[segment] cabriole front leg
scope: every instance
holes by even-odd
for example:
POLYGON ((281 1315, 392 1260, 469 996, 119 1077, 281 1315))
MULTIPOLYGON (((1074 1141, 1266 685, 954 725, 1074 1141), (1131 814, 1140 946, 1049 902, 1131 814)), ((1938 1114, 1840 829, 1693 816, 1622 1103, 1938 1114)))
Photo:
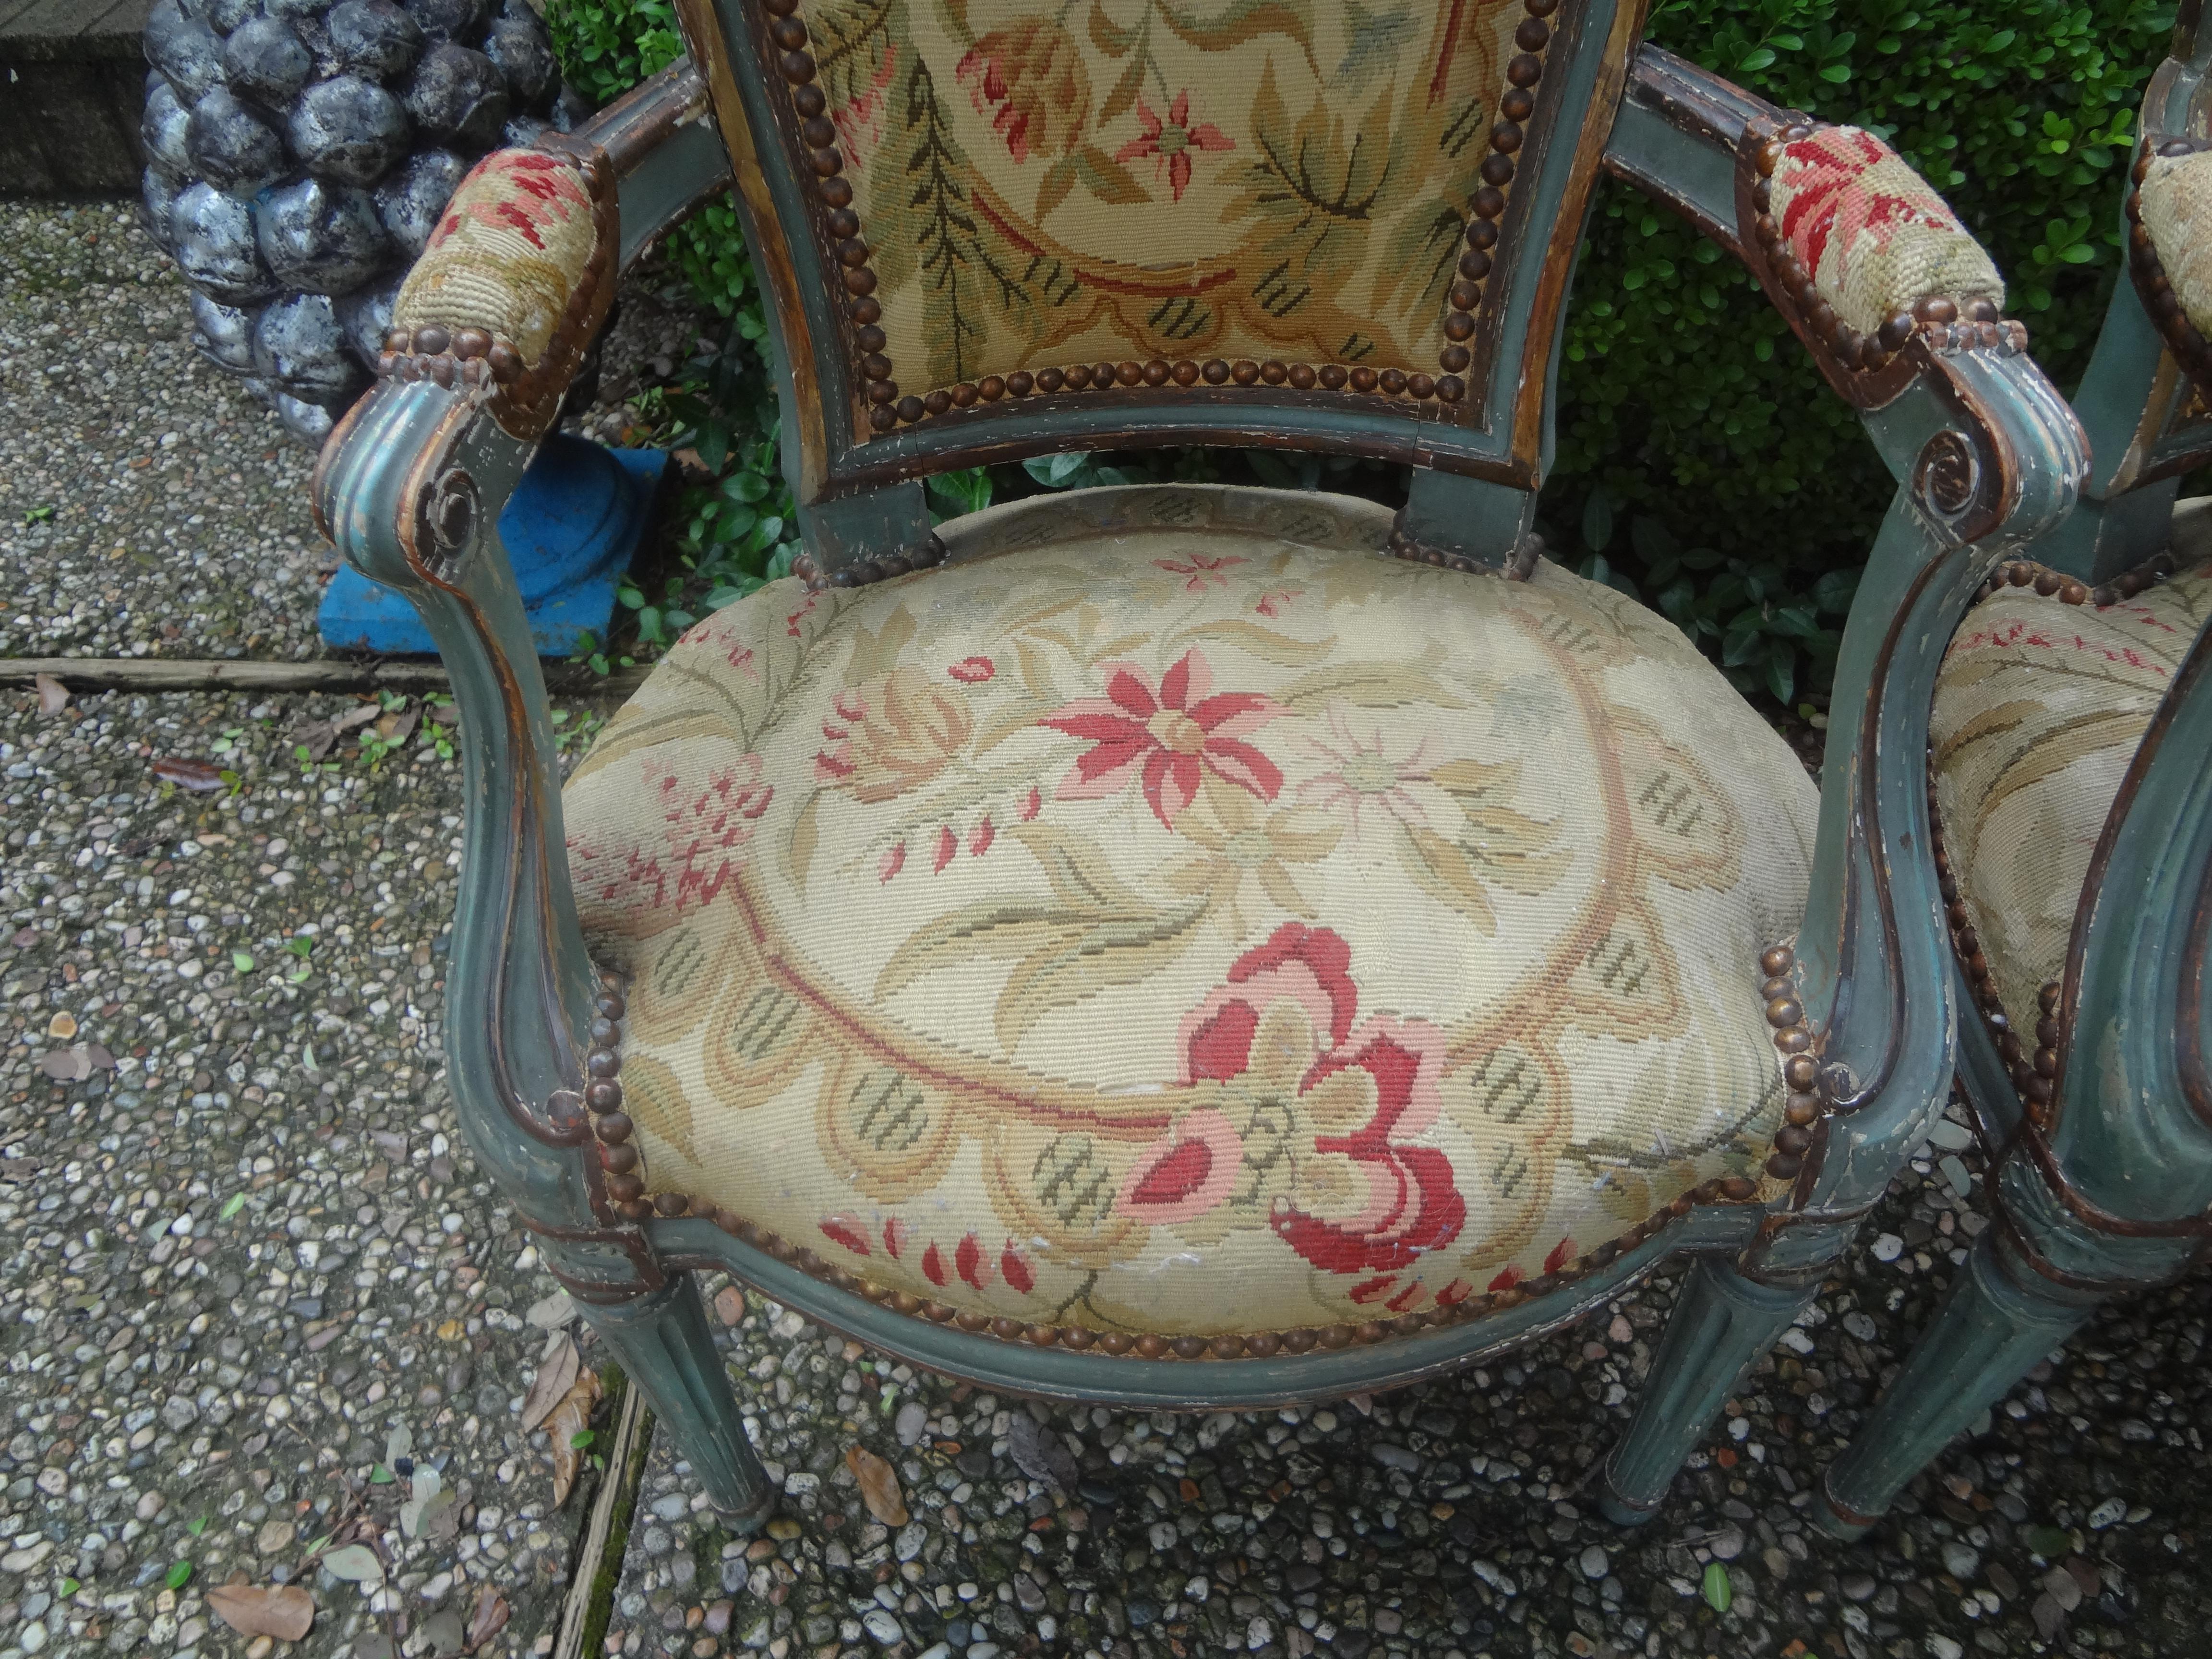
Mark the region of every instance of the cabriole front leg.
POLYGON ((1819 1280, 1804 1285, 1771 1285, 1744 1277, 1729 1261, 1707 1256, 1698 1261, 1688 1277, 1628 1432, 1607 1464, 1600 1500, 1604 1513, 1619 1525, 1639 1525, 1656 1513, 1678 1469, 1705 1435, 1724 1401, 1737 1389, 1746 1374, 1813 1299, 1819 1280))
POLYGON ((777 1494, 750 1445, 692 1273, 674 1273, 659 1287, 615 1303, 580 1304, 586 1322, 617 1356, 629 1377, 641 1388, 685 1455, 725 1526, 741 1535, 755 1532, 769 1519, 777 1494))
POLYGON ((2039 1274, 1994 1231, 1980 1237, 1926 1331, 1845 1453, 1831 1467, 1821 1485, 1819 1524, 1839 1539, 1856 1539, 1874 1525, 1905 1485, 1954 1437, 2002 1398, 2033 1365, 2066 1340, 2102 1300, 2093 1293, 2069 1291, 2039 1274))

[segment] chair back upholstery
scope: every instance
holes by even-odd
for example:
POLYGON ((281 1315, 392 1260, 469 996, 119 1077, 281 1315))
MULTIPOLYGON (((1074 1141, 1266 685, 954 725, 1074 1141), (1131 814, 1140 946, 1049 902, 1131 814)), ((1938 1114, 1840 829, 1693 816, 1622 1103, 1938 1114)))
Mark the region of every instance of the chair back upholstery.
POLYGON ((1640 0, 1446 0, 1396 7, 1272 0, 1093 0, 1077 7, 1018 0, 680 0, 679 11, 736 161, 742 208, 793 386, 808 495, 1060 449, 1170 442, 1275 443, 1409 461, 1532 488, 1545 462, 1545 405, 1567 274, 1642 15, 1640 0))

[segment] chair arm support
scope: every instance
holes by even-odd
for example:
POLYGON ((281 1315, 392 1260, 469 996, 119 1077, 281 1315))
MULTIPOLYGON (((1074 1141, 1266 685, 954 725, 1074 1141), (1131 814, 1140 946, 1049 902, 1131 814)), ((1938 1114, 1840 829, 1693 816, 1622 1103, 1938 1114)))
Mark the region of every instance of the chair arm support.
POLYGON ((595 985, 571 896, 560 813, 557 764, 540 669, 518 588, 496 528, 500 512, 536 447, 507 430, 467 386, 385 379, 356 405, 326 441, 311 486, 318 524, 356 570, 402 592, 422 616, 449 672, 459 714, 465 778, 464 850, 450 969, 447 1042, 450 1081, 462 1127, 477 1156, 531 1220, 572 1229, 607 1224, 582 1101, 583 1059, 595 985))
POLYGON ((1869 434, 1899 483, 1847 621, 1834 686, 1811 892, 1789 974, 1810 1029, 1818 1081, 1791 1096, 1770 1174, 1790 1184, 1743 1265, 1758 1276, 1816 1274, 1841 1247, 1844 1226, 1865 1210, 1926 1133, 1945 1098, 1956 1032, 1950 953, 1929 839, 1925 755, 1935 675, 1955 628, 1990 568, 2063 518, 2075 502, 2088 466, 2086 440, 2070 410, 2024 351, 2025 332, 1997 314, 2002 290, 1985 256, 1904 163, 1866 134, 1812 127, 1658 48, 1641 49, 1606 154, 1607 168, 1669 205, 1746 264, 1808 349, 1830 386, 1859 409, 1869 434), (1869 180, 1907 204, 1919 246, 1884 249, 1866 234, 1862 197, 1869 180))

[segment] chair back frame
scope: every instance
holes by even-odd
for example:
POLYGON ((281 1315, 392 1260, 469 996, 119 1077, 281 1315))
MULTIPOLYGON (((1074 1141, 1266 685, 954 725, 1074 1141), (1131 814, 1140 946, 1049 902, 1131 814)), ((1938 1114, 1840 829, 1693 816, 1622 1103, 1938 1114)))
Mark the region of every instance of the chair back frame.
MULTIPOLYGON (((824 520, 823 563, 835 568, 842 544, 909 545, 926 534, 918 491, 902 495, 896 487, 939 471, 1066 451, 1195 444, 1287 447, 1395 461, 1532 493, 1549 467, 1552 443, 1551 398, 1568 285, 1616 106, 1641 27, 1644 0, 1523 0, 1529 21, 1549 39, 1517 60, 1536 107, 1483 176, 1503 179, 1467 204, 1465 222, 1484 243, 1487 270, 1471 306, 1470 365, 1456 374, 1438 365, 1387 366, 1152 359, 1092 365, 1050 363, 945 386, 914 387, 867 373, 865 331, 876 316, 864 222, 854 231, 836 147, 809 145, 799 100, 815 82, 805 31, 805 8, 795 0, 678 0, 678 16, 732 152, 740 218, 767 289, 784 422, 786 471, 803 517, 824 520), (840 535, 842 512, 861 531, 840 535)), ((1493 563, 1513 548, 1484 548, 1493 563)))

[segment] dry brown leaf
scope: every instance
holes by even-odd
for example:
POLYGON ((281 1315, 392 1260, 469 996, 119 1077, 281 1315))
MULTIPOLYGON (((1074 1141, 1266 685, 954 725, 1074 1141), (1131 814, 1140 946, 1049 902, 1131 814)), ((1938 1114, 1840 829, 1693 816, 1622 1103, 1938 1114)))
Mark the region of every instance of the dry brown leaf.
POLYGON ((857 1480, 867 1510, 877 1521, 891 1528, 905 1527, 909 1518, 896 1471, 888 1462, 857 1443, 848 1449, 846 1457, 847 1465, 857 1480))
POLYGON ((205 762, 186 758, 165 757, 155 759, 149 769, 156 777, 191 792, 205 793, 222 789, 225 786, 217 769, 205 762))
POLYGON ((58 713, 67 705, 70 693, 62 683, 44 673, 34 675, 34 685, 40 699, 40 713, 49 715, 58 713))
POLYGON ((581 1463, 581 1449, 572 1443, 588 1428, 591 1413, 602 1392, 597 1372, 583 1369, 549 1416, 544 1425, 550 1438, 554 1478, 554 1507, 564 1504, 581 1463))
POLYGON ((526 1433, 538 1428, 567 1395, 575 1381, 580 1366, 580 1354, 573 1338, 562 1331, 553 1334, 540 1359, 535 1379, 525 1399, 522 1414, 522 1429, 526 1433))
POLYGON ((206 1603, 232 1628, 249 1637, 264 1636, 288 1642, 298 1642, 308 1634, 318 1610, 307 1589, 293 1585, 275 1588, 226 1583, 206 1591, 206 1603))
POLYGON ((510 1614, 508 1603, 488 1585, 479 1589, 468 1624, 465 1645, 468 1651, 475 1653, 507 1626, 510 1614))

